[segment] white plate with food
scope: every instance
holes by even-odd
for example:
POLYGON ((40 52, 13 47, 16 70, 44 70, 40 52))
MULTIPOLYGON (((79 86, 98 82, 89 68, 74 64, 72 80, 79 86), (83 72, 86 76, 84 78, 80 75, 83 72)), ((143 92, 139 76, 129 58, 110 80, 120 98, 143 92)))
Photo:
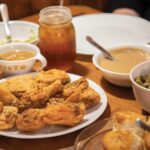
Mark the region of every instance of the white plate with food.
MULTIPOLYGON (((75 125, 71 127, 65 126, 51 125, 45 126, 41 129, 35 132, 21 132, 15 127, 12 128, 8 130, 2 131, 1 130, 0 135, 6 136, 9 137, 24 139, 36 139, 43 138, 54 137, 63 135, 76 131, 85 127, 92 123, 101 116, 104 111, 105 111, 107 104, 107 98, 105 93, 103 89, 98 85, 91 80, 87 79, 89 86, 90 87, 95 90, 100 97, 100 103, 98 103, 92 107, 86 110, 85 114, 83 118, 80 123, 75 125)), ((82 77, 77 75, 72 74, 68 74, 70 77, 72 82, 82 77)), ((7 79, 4 79, 0 81, 3 82, 7 81, 7 79)), ((33 74, 28 74, 31 75, 33 74)), ((16 75, 15 77, 17 77, 16 75)), ((16 82, 18 82, 17 80, 16 82)))
MULTIPOLYGON (((38 40, 38 30, 39 26, 38 24, 26 21, 9 21, 10 31, 11 36, 11 40, 14 42, 25 42, 35 44, 37 44, 38 40)), ((0 45, 7 43, 6 35, 5 32, 3 22, 0 22, 0 45)))
POLYGON ((73 22, 76 32, 77 52, 79 54, 91 55, 95 54, 98 50, 87 42, 85 39, 86 35, 90 35, 91 36, 99 43, 104 47, 107 48, 112 47, 119 44, 119 45, 129 43, 140 43, 144 44, 150 42, 150 22, 146 20, 139 17, 133 17, 131 16, 102 13, 100 14, 88 15, 80 16, 73 18, 73 22))

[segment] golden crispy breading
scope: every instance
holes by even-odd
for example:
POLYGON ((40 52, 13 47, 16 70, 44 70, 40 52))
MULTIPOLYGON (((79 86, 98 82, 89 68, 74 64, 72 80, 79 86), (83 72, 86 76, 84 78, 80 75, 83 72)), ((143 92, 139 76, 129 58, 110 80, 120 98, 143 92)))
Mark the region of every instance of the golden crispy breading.
POLYGON ((64 87, 62 95, 65 99, 66 98, 73 94, 73 93, 77 91, 80 92, 81 92, 86 89, 89 85, 88 86, 88 82, 85 78, 81 78, 73 82, 66 84, 64 87))
POLYGON ((0 86, 0 100, 4 105, 8 105, 17 106, 19 101, 19 99, 14 96, 9 90, 5 88, 0 86))
POLYGON ((100 101, 100 97, 98 93, 94 90, 92 88, 88 87, 88 88, 83 91, 84 92, 79 91, 75 91, 72 95, 67 98, 66 101, 70 102, 75 103, 83 102, 85 104, 86 108, 89 108, 99 103, 100 101))
POLYGON ((18 130, 28 132, 34 132, 42 128, 43 126, 44 128, 44 121, 43 123, 41 115, 42 113, 42 109, 40 109, 36 108, 36 109, 31 108, 29 109, 28 109, 24 111, 20 114, 18 116, 16 120, 16 126, 18 130))
POLYGON ((147 119, 142 115, 134 112, 128 111, 120 111, 116 112, 113 116, 113 123, 114 121, 113 128, 115 130, 119 130, 121 129, 126 130, 130 130, 134 132, 139 136, 142 138, 143 138, 144 132, 144 130, 138 126, 136 124, 136 122, 135 124, 137 118, 139 118, 143 120, 144 121, 147 119))
POLYGON ((80 98, 80 102, 83 102, 85 104, 86 108, 89 108, 99 103, 100 101, 100 95, 94 90, 92 88, 88 87, 89 88, 85 89, 83 93, 81 93, 80 98))
POLYGON ((18 114, 18 108, 13 106, 5 106, 4 105, 3 110, 0 114, 0 130, 6 130, 12 128, 15 124, 16 119, 18 114))
POLYGON ((21 97, 24 92, 25 94, 25 92, 33 89, 37 89, 37 85, 36 81, 35 81, 33 76, 31 75, 23 75, 21 76, 14 77, 12 78, 7 80, 6 82, 2 83, 2 87, 3 86, 7 87, 8 90, 16 96, 19 97, 21 97))
POLYGON ((48 85, 46 84, 50 84, 57 80, 61 80, 62 84, 66 84, 66 83, 70 82, 70 78, 68 74, 64 71, 55 69, 53 69, 46 71, 42 71, 38 73, 35 77, 36 81, 37 79, 38 84, 42 85, 40 86, 44 85, 45 87, 45 84, 48 85))
POLYGON ((105 150, 144 150, 144 142, 135 134, 134 133, 127 130, 119 130, 117 131, 110 131, 105 134, 102 139, 102 144, 105 150))
POLYGON ((58 92, 62 91, 62 87, 63 88, 60 80, 56 80, 56 81, 49 85, 49 86, 41 88, 42 89, 37 89, 37 90, 35 89, 28 91, 25 93, 24 93, 19 102, 19 106, 17 106, 21 109, 19 110, 23 110, 31 107, 32 108, 39 108, 46 104, 46 102, 47 100, 58 92))
POLYGON ((58 102, 57 100, 53 102, 47 106, 48 107, 44 109, 43 116, 43 120, 46 124, 51 125, 60 125, 69 126, 73 126, 81 122, 83 119, 85 111, 85 107, 83 103, 77 103, 79 104, 65 102, 63 101, 58 102))

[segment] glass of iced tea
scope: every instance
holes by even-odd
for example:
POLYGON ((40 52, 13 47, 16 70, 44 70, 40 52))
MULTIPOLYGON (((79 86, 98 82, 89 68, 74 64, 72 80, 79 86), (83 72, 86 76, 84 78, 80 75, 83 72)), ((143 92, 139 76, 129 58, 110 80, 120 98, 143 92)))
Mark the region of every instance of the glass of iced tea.
POLYGON ((72 22, 72 17, 70 9, 66 7, 62 6, 51 6, 45 8, 40 11, 40 17, 39 21, 40 25, 39 30, 39 42, 38 44, 40 48, 43 55, 47 58, 48 64, 48 68, 55 68, 65 70, 67 70, 71 68, 75 60, 76 55, 75 32, 72 22))

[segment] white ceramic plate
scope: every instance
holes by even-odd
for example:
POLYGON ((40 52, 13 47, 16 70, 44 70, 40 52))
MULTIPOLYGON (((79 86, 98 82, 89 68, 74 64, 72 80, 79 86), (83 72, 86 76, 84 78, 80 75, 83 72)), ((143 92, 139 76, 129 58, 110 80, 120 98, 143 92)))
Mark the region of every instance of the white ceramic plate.
POLYGON ((73 19, 73 23, 75 27, 76 32, 77 52, 79 54, 93 55, 94 54, 98 51, 96 48, 91 45, 85 40, 85 36, 88 35, 92 36, 99 43, 106 48, 112 47, 116 45, 124 44, 129 43, 145 43, 143 44, 150 42, 150 22, 146 20, 139 17, 133 17, 131 16, 102 13, 101 14, 87 15, 75 17, 73 19))
MULTIPOLYGON (((84 117, 83 121, 79 124, 73 127, 68 127, 54 126, 46 127, 39 131, 40 132, 30 133, 26 133, 20 132, 15 128, 12 129, 7 131, 1 131, 0 134, 1 135, 9 137, 24 139, 37 139, 41 138, 54 137, 67 134, 78 130, 83 128, 94 122, 96 119, 100 117, 106 108, 107 104, 107 98, 105 93, 101 87, 92 81, 88 79, 89 83, 90 86, 98 92, 101 98, 101 103, 95 106, 90 109, 88 109, 84 117)), ((72 74, 69 74, 71 78, 72 81, 79 79, 81 76, 76 75, 72 74)), ((1 82, 5 81, 6 80, 1 80, 1 82)))
MULTIPOLYGON (((33 37, 35 38, 28 43, 30 43, 37 44, 38 38, 38 30, 39 26, 38 24, 26 21, 10 21, 9 23, 11 35, 13 41, 27 42, 25 41, 33 38, 31 37, 33 37)), ((6 37, 3 23, 1 21, 0 24, 0 44, 4 44, 3 43, 5 44, 5 39, 6 37)))

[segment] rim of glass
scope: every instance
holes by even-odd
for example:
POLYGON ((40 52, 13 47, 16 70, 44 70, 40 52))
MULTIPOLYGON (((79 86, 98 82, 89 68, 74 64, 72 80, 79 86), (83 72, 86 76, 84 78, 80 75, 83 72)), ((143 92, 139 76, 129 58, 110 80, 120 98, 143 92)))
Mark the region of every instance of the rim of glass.
POLYGON ((64 6, 48 6, 50 7, 46 7, 41 10, 39 14, 39 22, 42 22, 47 24, 51 24, 53 25, 66 23, 72 20, 72 14, 70 9, 64 6), (60 17, 61 15, 63 18, 63 19, 59 21, 57 20, 60 20, 56 18, 54 14, 55 14, 60 17))

